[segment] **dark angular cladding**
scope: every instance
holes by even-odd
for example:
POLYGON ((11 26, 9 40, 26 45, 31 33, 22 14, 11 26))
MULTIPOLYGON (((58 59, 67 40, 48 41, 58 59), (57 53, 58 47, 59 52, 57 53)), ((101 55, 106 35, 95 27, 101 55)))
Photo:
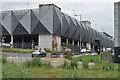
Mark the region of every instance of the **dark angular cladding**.
POLYGON ((30 12, 32 12, 31 15, 31 33, 34 33, 34 30, 37 25, 39 21, 39 19, 38 19, 33 11, 30 12))
MULTIPOLYGON (((44 18, 45 15, 42 16, 42 18, 40 18, 39 14, 35 14, 34 10, 31 11, 31 34, 50 34, 50 32, 48 31, 47 26, 45 26, 44 22, 45 23, 45 20, 44 19, 42 20, 42 18, 44 18)), ((49 11, 49 9, 45 9, 46 12, 48 12, 49 11), (47 10, 47 11, 46 10, 47 10)), ((38 11, 38 13, 40 13, 41 15, 42 11, 38 11)), ((47 21, 46 21, 47 24, 47 21)), ((46 14, 46 15, 48 15, 46 14)))
POLYGON ((12 33, 13 31, 19 23, 19 22, 16 17, 14 13, 12 13, 12 17, 11 21, 12 25, 12 33))
POLYGON ((83 39, 82 40, 83 42, 94 43, 94 40, 99 38, 103 45, 108 46, 112 46, 113 43, 112 40, 106 38, 102 35, 99 35, 98 32, 91 28, 87 28, 80 23, 80 22, 65 14, 61 12, 61 10, 57 8, 57 7, 53 5, 48 5, 50 6, 45 7, 47 5, 43 5, 45 6, 43 7, 40 6, 40 8, 36 9, 14 11, 5 11, 3 14, 2 18, 3 18, 1 22, 3 22, 0 24, 4 27, 2 27, 2 31, 4 34, 5 35, 11 35, 9 34, 17 35, 34 34, 56 34, 56 35, 72 39, 77 40, 83 39), (12 12, 12 14, 10 13, 12 12))
POLYGON ((77 29, 76 32, 75 39, 80 40, 80 27, 78 23, 77 22, 76 20, 76 25, 77 29))
POLYGON ((19 23, 15 29, 14 28, 13 35, 20 35, 29 34, 27 30, 19 23))
POLYGON ((53 32, 53 7, 47 8, 49 7, 44 7, 41 9, 40 7, 39 12, 40 13, 35 16, 39 19, 39 20, 49 32, 51 35, 53 32))
POLYGON ((8 31, 1 25, 2 30, 1 28, 2 34, 3 35, 10 35, 8 31))
POLYGON ((70 32, 69 28, 70 30, 69 24, 66 18, 65 19, 65 15, 63 13, 62 20, 62 32, 61 32, 63 37, 68 37, 69 35, 69 30, 70 32))
POLYGON ((26 13, 28 14, 25 14, 23 18, 19 21, 24 28, 26 29, 29 34, 31 34, 31 10, 30 10, 26 13))
POLYGON ((12 34, 11 29, 12 28, 11 25, 12 25, 11 21, 12 17, 11 12, 7 15, 6 16, 1 22, 1 23, 5 29, 6 29, 9 34, 12 34))
POLYGON ((61 23, 59 18, 56 12, 56 10, 53 6, 53 34, 60 35, 61 35, 61 23))
POLYGON ((34 29, 32 33, 33 34, 50 34, 50 33, 41 22, 38 22, 38 23, 34 29))
POLYGON ((72 20, 71 18, 70 23, 70 33, 69 37, 72 39, 75 39, 76 31, 76 26, 72 20))

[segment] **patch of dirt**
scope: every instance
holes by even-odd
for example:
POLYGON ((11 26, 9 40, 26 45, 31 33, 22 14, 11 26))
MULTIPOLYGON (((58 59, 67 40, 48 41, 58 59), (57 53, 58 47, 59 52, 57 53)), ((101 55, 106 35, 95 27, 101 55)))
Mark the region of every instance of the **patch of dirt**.
POLYGON ((50 62, 49 61, 52 63, 61 64, 65 63, 64 62, 65 58, 56 58, 44 57, 46 58, 41 58, 41 60, 46 61, 50 62))

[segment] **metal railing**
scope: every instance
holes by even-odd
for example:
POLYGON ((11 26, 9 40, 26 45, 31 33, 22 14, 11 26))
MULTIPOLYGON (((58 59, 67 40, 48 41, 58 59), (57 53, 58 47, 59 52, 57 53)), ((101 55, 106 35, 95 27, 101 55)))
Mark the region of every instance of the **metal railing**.
POLYGON ((62 50, 64 50, 63 47, 71 48, 71 52, 76 53, 76 52, 80 52, 80 46, 76 45, 68 44, 61 44, 62 50))
POLYGON ((31 49, 32 47, 32 43, 13 43, 13 48, 17 48, 24 49, 31 49))

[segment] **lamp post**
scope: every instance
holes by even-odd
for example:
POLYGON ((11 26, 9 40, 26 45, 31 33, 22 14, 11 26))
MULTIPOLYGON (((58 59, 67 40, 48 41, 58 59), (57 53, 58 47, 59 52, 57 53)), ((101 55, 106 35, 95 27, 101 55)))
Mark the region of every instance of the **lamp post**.
POLYGON ((97 24, 95 24, 96 30, 97 32, 97 24))
POLYGON ((79 15, 73 15, 75 16, 79 16, 79 19, 81 23, 82 18, 81 14, 79 15))
POLYGON ((75 19, 75 10, 73 8, 73 16, 75 19))
MULTIPOLYGON (((3 44, 5 40, 5 37, 2 37, 2 48, 3 50, 3 44)), ((2 51, 2 55, 4 55, 3 51, 2 51)))
MULTIPOLYGON (((74 15, 74 17, 77 16, 79 16, 80 23, 82 20, 82 15, 80 14, 78 15, 74 15)), ((81 42, 82 42, 80 37, 80 52, 81 50, 81 46, 82 46, 81 42)), ((80 35, 81 38, 81 33, 80 35)), ((81 28, 80 31, 81 32, 81 28)))

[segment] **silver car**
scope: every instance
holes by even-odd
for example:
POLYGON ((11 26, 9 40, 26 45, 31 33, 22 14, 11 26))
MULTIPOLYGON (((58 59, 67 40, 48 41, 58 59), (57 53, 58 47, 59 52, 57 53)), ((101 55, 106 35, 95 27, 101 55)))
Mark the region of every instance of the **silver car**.
POLYGON ((41 52, 39 50, 35 50, 32 54, 32 57, 36 56, 40 56, 41 52))
POLYGON ((41 50, 36 50, 32 53, 32 57, 36 56, 45 57, 46 57, 46 52, 42 50, 40 51, 41 50))

